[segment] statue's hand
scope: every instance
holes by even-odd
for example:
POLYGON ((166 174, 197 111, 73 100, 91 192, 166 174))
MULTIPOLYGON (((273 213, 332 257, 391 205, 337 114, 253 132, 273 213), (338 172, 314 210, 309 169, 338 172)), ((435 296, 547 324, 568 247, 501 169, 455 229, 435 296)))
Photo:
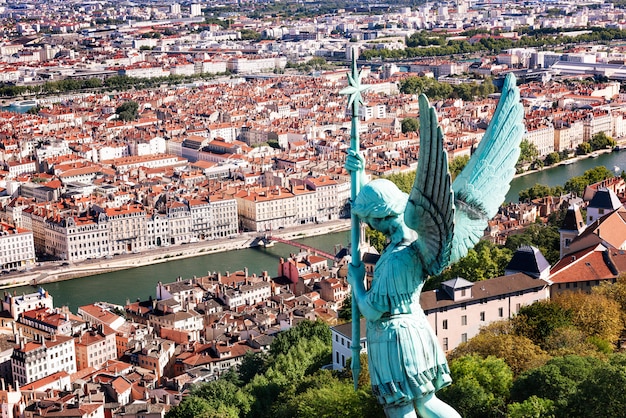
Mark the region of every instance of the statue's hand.
POLYGON ((349 284, 354 288, 360 285, 363 288, 363 280, 365 276, 365 267, 364 263, 360 262, 358 266, 355 266, 351 263, 349 263, 348 268, 348 274, 347 279, 349 284))
POLYGON ((359 171, 363 171, 365 167, 365 160, 362 154, 353 150, 349 150, 346 158, 346 162, 345 166, 346 170, 350 172, 359 171))

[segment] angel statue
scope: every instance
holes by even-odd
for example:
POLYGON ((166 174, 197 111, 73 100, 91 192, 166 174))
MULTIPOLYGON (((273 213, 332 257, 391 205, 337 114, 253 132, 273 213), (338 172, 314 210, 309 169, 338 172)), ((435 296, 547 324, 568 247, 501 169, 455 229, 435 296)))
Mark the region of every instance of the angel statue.
POLYGON ((519 146, 524 131, 523 112, 515 77, 510 73, 506 78, 495 114, 478 147, 466 166, 452 184, 448 168, 448 157, 443 145, 443 135, 435 112, 424 95, 419 96, 420 146, 417 172, 410 194, 402 193, 390 180, 378 179, 364 184, 364 158, 359 152, 351 151, 346 160, 347 171, 357 173, 360 190, 352 205, 352 211, 363 222, 387 236, 388 243, 375 267, 371 288, 366 290, 364 284, 364 266, 357 257, 349 266, 348 277, 358 308, 367 321, 367 341, 370 375, 373 392, 384 408, 387 417, 437 417, 452 418, 461 416, 453 408, 436 397, 435 392, 452 383, 445 355, 419 303, 420 293, 427 277, 437 274, 467 253, 481 238, 489 220, 495 215, 510 186, 520 151, 519 146))

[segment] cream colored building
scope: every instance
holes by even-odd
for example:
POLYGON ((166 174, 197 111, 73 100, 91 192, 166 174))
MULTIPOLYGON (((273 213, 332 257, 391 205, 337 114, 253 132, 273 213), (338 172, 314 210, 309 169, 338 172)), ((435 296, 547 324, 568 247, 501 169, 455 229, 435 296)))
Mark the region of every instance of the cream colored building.
POLYGON ((560 152, 568 150, 576 150, 579 145, 583 143, 583 124, 582 120, 577 120, 566 123, 556 123, 554 131, 554 149, 556 152, 560 152))
POLYGON ((241 190, 235 196, 237 203, 238 213, 242 229, 250 231, 267 231, 274 230, 295 225, 297 214, 296 202, 294 194, 288 189, 278 186, 273 187, 261 187, 241 190))
POLYGON ((75 348, 73 338, 68 336, 53 335, 49 338, 39 338, 35 341, 27 341, 22 337, 18 337, 18 345, 14 350, 11 360, 11 364, 13 380, 22 386, 60 371, 64 371, 70 374, 77 372, 75 357, 75 348))
POLYGON ((71 262, 80 261, 92 258, 100 258, 109 255, 109 224, 104 213, 101 213, 93 217, 78 217, 72 216, 48 218, 44 224, 45 232, 45 245, 46 253, 71 262))
POLYGON ((540 157, 546 156, 547 155, 554 151, 554 126, 550 123, 542 123, 538 124, 525 125, 527 130, 523 137, 525 139, 536 146, 540 157))
POLYGON ((99 324, 86 331, 82 332, 79 336, 74 338, 76 349, 76 367, 78 371, 89 367, 100 368, 107 360, 117 359, 115 331, 106 325, 99 324))
POLYGON ((610 112, 607 110, 599 109, 588 113, 584 120, 583 129, 583 137, 584 141, 590 141, 593 136, 598 133, 603 132, 610 136, 612 133, 612 118, 610 112))
POLYGON ((22 228, 18 228, 4 222, 0 222, 0 269, 22 269, 34 266, 35 260, 35 254, 33 232, 22 228))

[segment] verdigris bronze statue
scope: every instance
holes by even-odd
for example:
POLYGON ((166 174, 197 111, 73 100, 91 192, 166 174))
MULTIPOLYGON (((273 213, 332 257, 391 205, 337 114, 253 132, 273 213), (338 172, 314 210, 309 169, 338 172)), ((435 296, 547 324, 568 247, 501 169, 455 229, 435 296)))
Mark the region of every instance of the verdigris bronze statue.
MULTIPOLYGON (((419 96, 420 148, 416 177, 409 196, 402 192, 389 180, 379 179, 364 185, 364 158, 360 152, 351 149, 346 160, 346 169, 355 174, 360 191, 352 205, 352 212, 363 222, 386 235, 389 242, 376 265, 371 288, 367 291, 364 285, 364 267, 358 256, 353 258, 348 275, 356 305, 367 321, 367 341, 370 377, 373 391, 388 417, 416 417, 416 412, 423 418, 439 417, 452 418, 460 416, 453 408, 436 397, 435 392, 452 383, 445 355, 419 304, 419 296, 425 280, 431 275, 435 275, 467 253, 481 238, 489 220, 495 215, 509 188, 519 154, 519 145, 524 132, 523 111, 514 75, 510 74, 505 79, 500 100, 491 122, 471 159, 452 184, 448 168, 448 160, 443 143, 443 135, 435 112, 424 95, 419 96)), ((345 89, 344 94, 360 93, 363 89, 353 75, 351 82, 356 84, 352 90, 345 89)))

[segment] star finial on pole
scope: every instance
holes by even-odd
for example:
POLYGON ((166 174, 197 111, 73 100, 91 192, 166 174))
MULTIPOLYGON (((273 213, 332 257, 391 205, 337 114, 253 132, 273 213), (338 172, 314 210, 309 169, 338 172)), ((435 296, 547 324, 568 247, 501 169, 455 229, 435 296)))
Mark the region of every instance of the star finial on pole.
POLYGON ((356 54, 353 50, 352 58, 351 73, 348 73, 348 86, 341 90, 338 94, 344 95, 348 95, 349 97, 348 105, 352 110, 353 115, 356 116, 358 112, 358 106, 363 103, 363 98, 361 93, 368 89, 370 86, 361 84, 362 74, 358 71, 356 61, 356 54))

